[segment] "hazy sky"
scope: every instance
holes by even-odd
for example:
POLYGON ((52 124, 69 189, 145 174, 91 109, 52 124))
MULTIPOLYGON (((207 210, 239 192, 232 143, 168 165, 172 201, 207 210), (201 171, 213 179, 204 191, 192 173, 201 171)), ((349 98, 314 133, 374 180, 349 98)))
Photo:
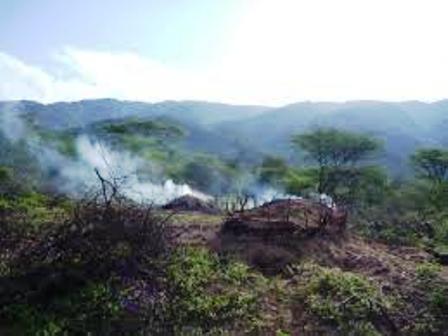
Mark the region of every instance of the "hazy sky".
POLYGON ((303 100, 340 100, 361 99, 404 100, 411 99, 434 100, 448 97, 448 45, 446 38, 448 31, 448 2, 443 0, 127 0, 0 0, 0 99, 33 99, 45 102, 103 97, 150 101, 170 99, 196 99, 238 103, 277 105, 303 100))

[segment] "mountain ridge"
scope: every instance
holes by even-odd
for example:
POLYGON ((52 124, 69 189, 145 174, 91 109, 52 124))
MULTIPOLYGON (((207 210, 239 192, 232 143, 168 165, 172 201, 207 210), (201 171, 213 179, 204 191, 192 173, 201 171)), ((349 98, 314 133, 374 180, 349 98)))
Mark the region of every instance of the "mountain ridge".
POLYGON ((154 103, 120 100, 107 98, 45 104, 27 100, 0 102, 0 114, 8 110, 32 120, 40 127, 61 130, 79 127, 87 127, 95 122, 121 120, 128 118, 148 119, 169 118, 187 126, 195 136, 190 145, 193 150, 197 147, 219 155, 228 151, 233 144, 241 144, 258 155, 278 155, 294 162, 296 155, 290 143, 291 135, 319 127, 331 127, 370 134, 384 141, 386 148, 381 159, 391 171, 400 174, 406 171, 408 165, 407 158, 417 148, 422 147, 447 146, 448 142, 444 126, 448 124, 448 99, 432 102, 412 101, 392 102, 369 100, 361 100, 341 102, 321 102, 303 101, 279 107, 273 107, 250 105, 236 105, 189 100, 185 101, 175 101, 171 100, 154 103), (201 134, 206 135, 201 143, 201 134))

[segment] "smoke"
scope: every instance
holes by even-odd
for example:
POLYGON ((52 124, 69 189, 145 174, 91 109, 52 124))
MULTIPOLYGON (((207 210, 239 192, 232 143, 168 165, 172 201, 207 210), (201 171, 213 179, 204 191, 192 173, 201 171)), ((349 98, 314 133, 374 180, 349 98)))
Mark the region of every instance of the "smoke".
POLYGON ((1 104, 0 113, 0 130, 3 135, 10 141, 15 142, 19 140, 24 138, 26 131, 26 127, 23 121, 20 116, 17 102, 6 102, 1 104))
POLYGON ((55 150, 44 146, 34 146, 34 150, 42 167, 48 172, 49 178, 53 180, 59 191, 75 197, 81 197, 91 190, 98 188, 100 182, 95 172, 95 169, 106 179, 117 184, 122 194, 134 201, 157 204, 164 204, 175 198, 186 195, 191 195, 206 200, 209 196, 193 189, 186 184, 176 184, 170 179, 163 180, 155 167, 152 169, 154 181, 147 178, 143 181, 138 173, 143 167, 148 168, 148 162, 135 157, 127 152, 116 151, 104 144, 85 135, 80 135, 76 140, 77 157, 73 160, 62 155, 55 150))
MULTIPOLYGON (((81 135, 76 141, 76 146, 78 154, 78 159, 72 164, 65 164, 62 168, 60 173, 64 181, 71 181, 70 185, 66 185, 67 191, 74 190, 72 183, 77 182, 79 186, 83 185, 86 188, 97 186, 99 181, 95 173, 95 169, 104 177, 119 184, 120 189, 124 195, 138 202, 150 202, 156 204, 164 204, 175 198, 186 195, 191 195, 205 200, 211 197, 193 189, 188 184, 176 184, 171 179, 167 179, 162 182, 151 181, 147 179, 142 180, 138 173, 143 167, 149 168, 147 162, 135 157, 127 152, 114 151, 109 147, 96 140, 91 139, 85 135, 81 135)), ((156 168, 152 168, 154 178, 158 180, 157 176, 161 172, 155 172, 156 168)))
MULTIPOLYGON (((42 175, 37 178, 45 189, 53 190, 74 197, 81 197, 99 188, 100 182, 95 171, 108 180, 118 184, 121 193, 134 201, 158 204, 164 204, 176 198, 186 195, 190 195, 205 200, 211 200, 212 197, 191 187, 187 184, 178 184, 165 176, 163 171, 159 165, 139 158, 127 151, 118 150, 92 136, 81 134, 75 140, 76 155, 70 156, 64 155, 53 146, 36 134, 24 121, 20 103, 2 103, 0 107, 0 130, 9 142, 14 143, 20 141, 25 143, 33 164, 37 164, 40 168, 42 175)), ((253 206, 271 201, 277 198, 289 198, 294 197, 271 187, 259 184, 257 176, 246 167, 241 170, 238 175, 231 178, 221 176, 218 171, 202 189, 212 192, 216 195, 233 197, 248 196, 253 200, 253 206), (215 188, 219 180, 222 186, 215 188)))
MULTIPOLYGON (((173 180, 164 178, 163 173, 158 166, 147 161, 137 158, 128 152, 114 150, 105 144, 86 135, 79 135, 75 142, 76 152, 76 157, 67 157, 41 139, 27 126, 22 117, 20 103, 12 102, 0 104, 0 131, 4 138, 11 144, 21 141, 25 143, 30 159, 37 163, 43 175, 38 177, 42 180, 40 184, 50 189, 75 197, 80 197, 99 187, 99 180, 95 170, 108 180, 116 182, 124 195, 137 202, 147 202, 155 204, 164 204, 175 198, 186 195, 191 195, 206 200, 212 199, 211 197, 190 187, 186 184, 176 184, 173 180)), ((7 162, 9 158, 0 158, 0 162, 7 162)))

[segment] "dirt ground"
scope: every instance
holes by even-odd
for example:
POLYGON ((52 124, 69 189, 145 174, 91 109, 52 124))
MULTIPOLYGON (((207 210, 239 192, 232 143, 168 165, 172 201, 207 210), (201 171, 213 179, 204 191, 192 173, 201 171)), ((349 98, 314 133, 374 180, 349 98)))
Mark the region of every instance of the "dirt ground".
MULTIPOLYGON (((416 266, 424 262, 433 261, 435 257, 421 249, 412 247, 392 246, 369 240, 350 233, 316 235, 306 238, 282 237, 252 237, 248 234, 242 235, 222 234, 222 228, 226 219, 224 215, 213 215, 196 212, 180 212, 172 216, 169 222, 170 241, 174 244, 184 244, 198 246, 205 246, 220 252, 230 252, 251 264, 251 258, 266 259, 272 269, 277 270, 290 263, 302 261, 314 261, 322 265, 333 267, 364 274, 373 280, 380 280, 384 284, 396 285, 403 284, 414 277, 416 266), (283 265, 274 265, 278 263, 283 265)), ((441 276, 448 281, 448 267, 442 267, 441 276)))

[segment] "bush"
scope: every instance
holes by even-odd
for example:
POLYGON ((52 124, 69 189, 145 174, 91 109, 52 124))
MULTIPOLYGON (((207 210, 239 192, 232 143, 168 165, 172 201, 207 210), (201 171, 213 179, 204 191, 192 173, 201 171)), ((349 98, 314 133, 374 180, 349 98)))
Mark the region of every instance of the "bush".
MULTIPOLYGON (((265 278, 252 272, 243 264, 223 259, 203 249, 180 249, 170 254, 166 242, 165 217, 155 216, 151 209, 146 209, 121 199, 113 198, 103 202, 92 200, 76 205, 71 218, 34 235, 20 236, 13 250, 13 255, 0 265, 0 326, 18 330, 17 334, 38 335, 84 334, 100 335, 109 334, 185 334, 222 333, 232 330, 255 330, 259 322, 257 305, 265 278)), ((25 204, 40 204, 38 197, 25 204)), ((9 251, 1 245, 0 256, 9 251)))
POLYGON ((216 255, 201 249, 188 249, 178 250, 173 256, 168 267, 168 272, 167 276, 170 290, 171 299, 169 303, 168 312, 175 331, 186 328, 200 331, 205 333, 222 328, 229 330, 249 331, 253 328, 257 319, 257 304, 262 277, 251 272, 246 265, 237 262, 220 260, 216 255))
POLYGON ((68 217, 72 206, 71 202, 63 198, 52 197, 36 192, 28 192, 15 195, 8 195, 0 196, 0 225, 5 235, 5 230, 11 232, 18 234, 36 234, 48 226, 61 221, 68 217))
POLYGON ((447 312, 448 310, 448 284, 440 278, 439 274, 441 270, 441 266, 433 263, 423 263, 417 267, 416 272, 417 275, 415 285, 416 287, 415 296, 418 297, 424 308, 421 311, 413 325, 409 327, 409 332, 416 335, 445 335, 448 328, 447 312))
POLYGON ((418 281, 423 282, 430 282, 436 279, 438 275, 438 274, 441 270, 441 266, 437 264, 433 263, 426 262, 421 264, 417 266, 416 271, 418 281))
MULTIPOLYGON (((5 321, 21 330, 20 334, 27 332, 39 335, 68 334, 78 333, 109 334, 133 325, 144 326, 145 316, 134 314, 132 320, 125 319, 128 309, 134 302, 128 300, 129 296, 138 297, 137 304, 146 303, 148 296, 141 295, 142 287, 138 285, 145 278, 145 292, 157 287, 159 275, 163 273, 161 264, 167 252, 164 219, 154 215, 152 211, 115 196, 102 202, 95 198, 82 202, 74 209, 72 217, 57 225, 53 225, 35 234, 26 234, 16 233, 16 241, 11 248, 1 245, 0 255, 8 255, 7 264, 1 267, 8 270, 0 280, 0 321, 5 321)), ((39 197, 33 197, 22 202, 27 206, 34 207, 43 200, 39 197)))
POLYGON ((306 264, 297 270, 301 278, 295 294, 295 301, 303 305, 305 314, 315 318, 321 323, 337 331, 337 335, 382 335, 384 330, 390 330, 395 328, 393 324, 388 317, 389 303, 370 282, 361 276, 348 272, 306 264))

